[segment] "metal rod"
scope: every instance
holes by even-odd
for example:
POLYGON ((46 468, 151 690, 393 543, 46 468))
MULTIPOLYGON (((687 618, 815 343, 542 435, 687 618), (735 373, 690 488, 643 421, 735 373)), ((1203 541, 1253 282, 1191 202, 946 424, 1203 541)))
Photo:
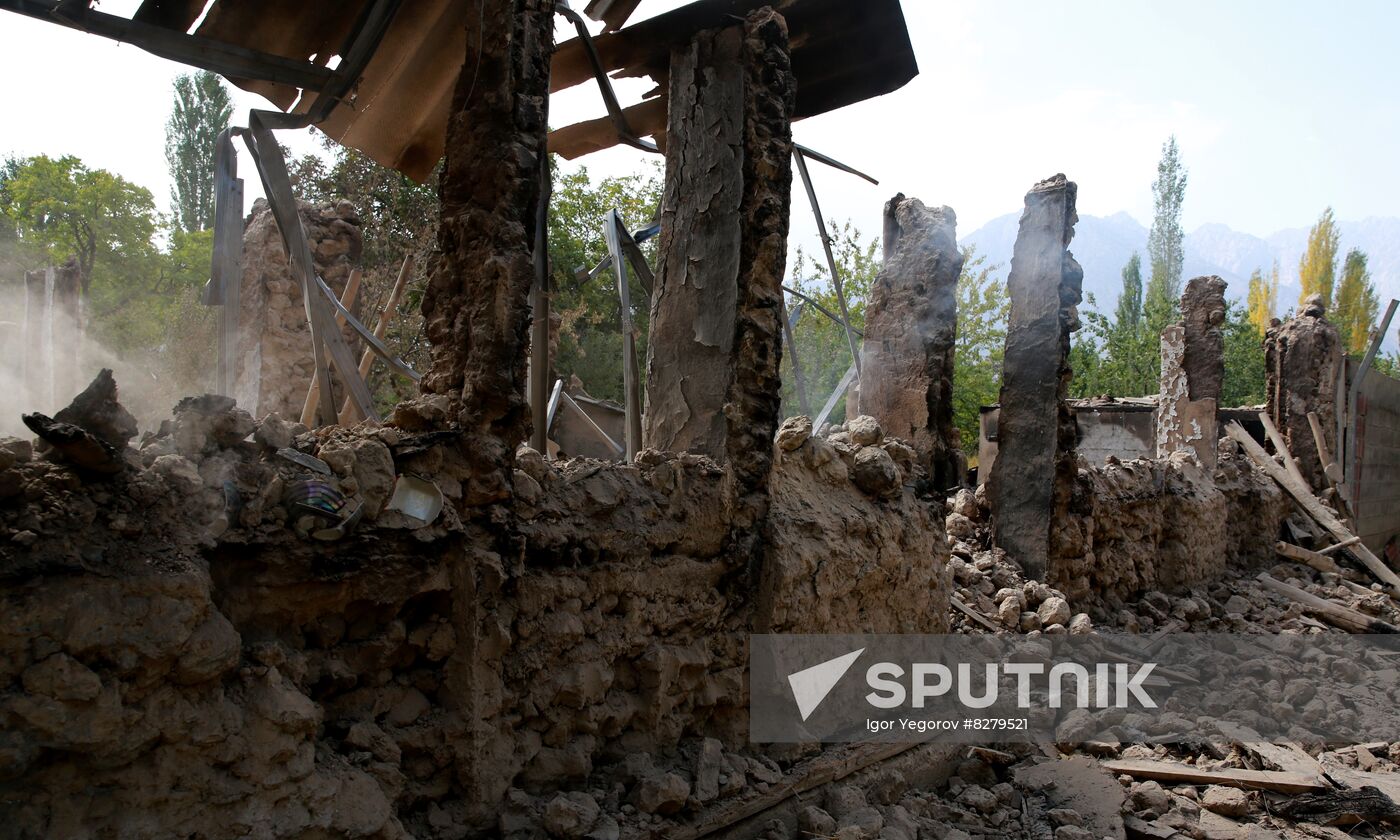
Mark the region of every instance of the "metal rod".
POLYGON ((574 25, 598 84, 605 106, 620 140, 624 143, 644 151, 659 153, 660 149, 656 143, 638 137, 632 130, 617 99, 608 75, 597 52, 593 39, 583 18, 569 6, 567 0, 556 0, 555 13, 562 15, 574 25))
POLYGON ((631 310, 629 285, 625 259, 622 249, 620 233, 625 233, 625 227, 618 211, 613 208, 607 216, 604 229, 605 237, 609 251, 612 256, 620 303, 620 315, 623 338, 623 363, 625 402, 625 426, 626 460, 631 462, 641 447, 642 427, 639 372, 637 367, 634 328, 631 310))
POLYGON ((205 303, 222 306, 219 317, 218 354, 218 388, 221 395, 233 396, 236 382, 236 361, 241 311, 241 262, 243 223, 243 181, 237 177, 237 159, 232 140, 236 129, 224 129, 216 139, 214 156, 215 200, 214 238, 210 282, 212 296, 206 296, 205 303))
POLYGON ((551 191, 551 183, 548 152, 539 155, 541 188, 536 210, 533 254, 535 275, 534 279, 529 387, 532 418, 531 446, 542 455, 546 453, 549 416, 547 404, 550 374, 549 340, 550 326, 550 286, 548 248, 548 213, 551 191))
POLYGON ((837 169, 857 176, 875 185, 880 184, 877 179, 850 166, 800 144, 794 143, 794 149, 799 153, 807 157, 837 169))
MULTIPOLYGON (((587 282, 612 266, 612 255, 605 255, 595 267, 590 270, 583 266, 575 268, 575 277, 581 282, 587 282)), ((638 245, 657 235, 660 229, 660 223, 654 223, 648 227, 640 229, 631 235, 633 242, 638 245)))
MULTIPOLYGON (((780 314, 789 360, 793 371, 795 387, 801 412, 805 416, 811 417, 811 411, 806 390, 805 381, 800 364, 792 329, 792 319, 789 318, 785 300, 780 300, 780 314)), ((800 308, 796 314, 800 315, 800 308)))
MULTIPOLYGON (((832 312, 810 296, 797 290, 787 286, 782 286, 783 290, 799 298, 814 307, 817 311, 825 316, 838 325, 842 324, 840 317, 832 312)), ((858 336, 864 338, 864 332, 858 328, 851 327, 850 329, 858 336)))
MULTIPOLYGON (((280 146, 263 120, 271 113, 254 110, 249 115, 250 128, 243 135, 264 186, 264 190, 301 286, 310 332, 311 345, 316 374, 323 393, 333 393, 325 354, 330 355, 360 409, 368 419, 379 420, 366 385, 358 375, 355 361, 342 335, 334 326, 334 320, 321 295, 317 293, 318 285, 333 303, 335 298, 315 274, 314 260, 309 247, 280 146)), ((332 425, 338 421, 334 407, 327 399, 321 403, 321 424, 332 425)))
POLYGON ((822 215, 817 197, 806 166, 803 153, 795 149, 793 154, 816 220, 841 316, 841 322, 844 327, 857 378, 860 374, 860 355, 851 326, 849 312, 840 275, 837 268, 828 231, 822 215))
MULTIPOLYGON (((551 430, 554 421, 563 387, 563 379, 557 379, 552 389, 547 407, 546 428, 551 430)), ((547 457, 548 453, 540 453, 547 457)))
POLYGON ((825 422, 841 398, 846 392, 857 375, 856 369, 853 364, 843 376, 813 424, 814 430, 819 428, 825 422))
MULTIPOLYGON (((321 396, 320 384, 318 380, 313 378, 309 385, 300 416, 300 422, 309 427, 315 426, 314 420, 320 404, 321 396)), ((338 303, 347 310, 355 303, 362 280, 361 270, 357 268, 352 271, 338 303)), ((338 313, 335 320, 337 328, 342 327, 346 320, 338 313)), ((334 399, 334 394, 327 394, 325 398, 329 401, 334 399)))

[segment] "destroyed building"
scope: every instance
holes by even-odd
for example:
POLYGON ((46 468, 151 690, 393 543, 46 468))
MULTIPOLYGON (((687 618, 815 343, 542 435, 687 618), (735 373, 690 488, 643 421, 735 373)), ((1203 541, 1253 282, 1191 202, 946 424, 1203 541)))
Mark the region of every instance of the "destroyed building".
MULTIPOLYGON (((1249 741, 1157 747, 1095 741, 1066 718, 1061 745, 1001 749, 953 744, 765 745, 748 742, 748 641, 753 634, 1308 632, 1396 623, 1383 556, 1397 526, 1366 489, 1381 471, 1396 389, 1337 356, 1322 312, 1307 312, 1270 333, 1270 401, 1254 438, 1220 409, 1219 284, 1207 277, 1188 285, 1182 324, 1167 330, 1149 448, 1090 464, 1066 390, 1082 275, 1071 251, 1078 186, 1061 173, 1029 188, 1011 270, 1006 372, 987 489, 963 487, 949 410, 958 253, 954 211, 900 195, 887 206, 886 254, 860 345, 849 332, 859 414, 836 426, 780 411, 785 266, 794 177, 809 185, 793 121, 897 88, 916 73, 898 2, 698 3, 622 28, 635 1, 589 4, 617 32, 553 45, 555 13, 573 11, 548 0, 483 0, 479 38, 467 37, 458 3, 366 4, 359 22, 314 4, 298 11, 216 0, 196 34, 246 48, 206 60, 245 62, 247 48, 300 57, 347 40, 345 72, 280 63, 260 77, 245 64, 218 68, 290 109, 298 87, 372 95, 424 89, 422 109, 299 106, 332 136, 420 177, 442 156, 439 237, 421 307, 431 358, 417 397, 348 425, 332 396, 354 401, 356 327, 337 323, 356 247, 352 213, 299 207, 279 181, 267 116, 248 129, 273 204, 267 212, 222 217, 211 298, 223 304, 224 392, 182 399, 167 424, 139 435, 108 372, 56 414, 26 413, 34 439, 0 439, 0 537, 5 608, 0 617, 0 802, 14 836, 505 837, 1160 837, 1396 820, 1400 742, 1302 754, 1249 741), (576 154, 619 142, 664 150, 667 162, 646 360, 631 359, 621 425, 598 430, 622 458, 550 458, 547 291, 538 281, 550 153, 576 154), (549 131, 549 93, 612 72, 652 76, 658 95, 597 121, 549 131), (1307 564, 1287 567, 1306 598, 1288 602, 1255 577, 1278 553, 1307 564), (1317 795, 1287 806, 1241 789, 1317 795), (279 263, 254 246, 277 230, 284 241, 279 263), (323 387, 322 410, 297 416, 311 387, 323 387), (1282 761, 1318 768, 1302 784, 1282 761), (1291 528, 1318 532, 1275 544, 1291 528), (1338 413, 1343 386, 1358 396, 1338 413)), ((187 32, 204 4, 144 2, 127 32, 187 32)), ((633 265, 632 232, 608 229, 615 271, 633 265)), ((81 9, 67 23, 100 32, 112 16, 81 9)))

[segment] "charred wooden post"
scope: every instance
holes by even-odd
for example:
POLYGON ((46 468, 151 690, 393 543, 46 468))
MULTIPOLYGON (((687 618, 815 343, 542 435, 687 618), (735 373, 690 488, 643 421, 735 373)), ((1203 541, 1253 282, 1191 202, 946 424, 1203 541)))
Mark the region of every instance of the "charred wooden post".
POLYGON ((872 288, 866 314, 858 410, 851 414, 868 414, 878 419, 886 433, 912 443, 936 487, 945 488, 957 482, 958 470, 954 440, 952 398, 956 313, 956 285, 965 259, 956 242, 956 215, 950 207, 927 208, 921 201, 898 195, 885 204, 885 259, 872 288))
POLYGON ((791 120, 796 84, 790 70, 786 24, 781 16, 765 8, 749 15, 742 25, 703 32, 672 54, 666 180, 658 269, 652 298, 644 447, 697 452, 731 463, 742 485, 761 488, 771 460, 771 443, 779 418, 779 363, 781 352, 781 280, 785 266, 791 183, 791 120))
POLYGON ((483 0, 482 18, 488 37, 467 39, 463 68, 454 93, 440 191, 439 255, 431 266, 422 306, 432 363, 422 382, 423 391, 452 396, 465 439, 463 449, 472 466, 471 487, 463 489, 468 506, 508 498, 514 449, 530 434, 530 411, 525 391, 531 315, 530 292, 535 277, 534 244, 539 231, 537 211, 542 194, 540 155, 545 154, 550 56, 553 39, 553 0, 483 0))
POLYGON ((1265 338, 1267 411, 1286 441, 1303 474, 1314 488, 1326 487, 1327 480, 1307 416, 1310 411, 1316 414, 1329 451, 1336 453, 1338 382, 1343 356, 1338 330, 1327 320, 1320 296, 1314 295, 1304 301, 1301 313, 1286 322, 1269 327, 1265 338))
POLYGON ((1000 397, 999 450, 988 483, 996 544, 1021 563, 1028 577, 1043 578, 1048 562, 1052 522, 1067 509, 1075 475, 1075 421, 1065 400, 1072 371, 1069 365, 1070 335, 1079 325, 1076 306, 1080 302, 1083 272, 1068 249, 1076 220, 1077 185, 1059 174, 1035 185, 1026 196, 1008 282, 1011 303, 1000 397))
POLYGON ((1161 369, 1160 394, 1156 411, 1156 456, 1164 457, 1175 451, 1191 450, 1206 469, 1214 469, 1217 462, 1218 423, 1217 412, 1224 374, 1222 325, 1225 317, 1225 280, 1214 276, 1203 276, 1189 280, 1181 301, 1182 323, 1166 327, 1161 337, 1161 369))

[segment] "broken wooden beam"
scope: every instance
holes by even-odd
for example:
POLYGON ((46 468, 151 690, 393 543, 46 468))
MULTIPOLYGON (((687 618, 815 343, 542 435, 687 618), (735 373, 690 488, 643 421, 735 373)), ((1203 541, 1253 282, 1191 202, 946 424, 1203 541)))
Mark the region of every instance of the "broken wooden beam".
POLYGON ((1278 580, 1265 573, 1261 573, 1256 577, 1266 588, 1290 598, 1325 621, 1350 632, 1365 634, 1400 634, 1400 628, 1337 603, 1317 596, 1278 580))
POLYGON ((1312 492, 1311 484, 1304 476, 1289 449, 1286 442, 1266 411, 1259 411, 1258 417, 1266 433, 1276 452, 1283 462, 1285 468, 1300 486, 1308 488, 1312 492))
POLYGON ((1311 551, 1279 540, 1274 547, 1278 555, 1304 563, 1318 571, 1328 573, 1341 574, 1342 570, 1331 558, 1317 552, 1311 551))
MULTIPOLYGON (((308 388, 299 422, 313 429, 316 425, 316 419, 321 395, 320 380, 314 376, 308 388)), ((340 298, 341 305, 347 310, 354 306, 361 282, 361 273, 359 269, 355 269, 351 272, 340 298)), ((335 326, 338 330, 344 327, 346 319, 338 313, 335 318, 335 326)), ((327 398, 333 399, 333 395, 327 398)))
POLYGON ((1116 760, 1102 762, 1101 766, 1110 772, 1163 782, 1200 785, 1213 784, 1245 789, 1266 790, 1289 794, 1327 791, 1329 787, 1325 783, 1301 773, 1280 771, 1261 771, 1238 769, 1202 770, 1191 766, 1167 762, 1146 760, 1116 760))
MULTIPOLYGON (((1322 504, 1305 485, 1300 485, 1287 471, 1271 458, 1255 440, 1236 422, 1232 422, 1226 429, 1227 434, 1239 444, 1256 464, 1273 478, 1304 510, 1315 521, 1339 541, 1349 540, 1356 536, 1341 522, 1333 511, 1322 504)), ((1400 593, 1400 577, 1359 541, 1352 546, 1351 551, 1377 578, 1394 592, 1400 593)))

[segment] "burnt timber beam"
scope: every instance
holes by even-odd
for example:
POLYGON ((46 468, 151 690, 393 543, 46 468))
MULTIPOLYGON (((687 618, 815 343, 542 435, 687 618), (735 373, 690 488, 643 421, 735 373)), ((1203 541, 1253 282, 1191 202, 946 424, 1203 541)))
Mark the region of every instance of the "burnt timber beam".
POLYGON ((58 0, 0 0, 0 9, 127 43, 166 59, 212 71, 230 78, 258 79, 319 92, 336 77, 335 71, 312 64, 154 25, 88 9, 58 11, 61 4, 58 0))

